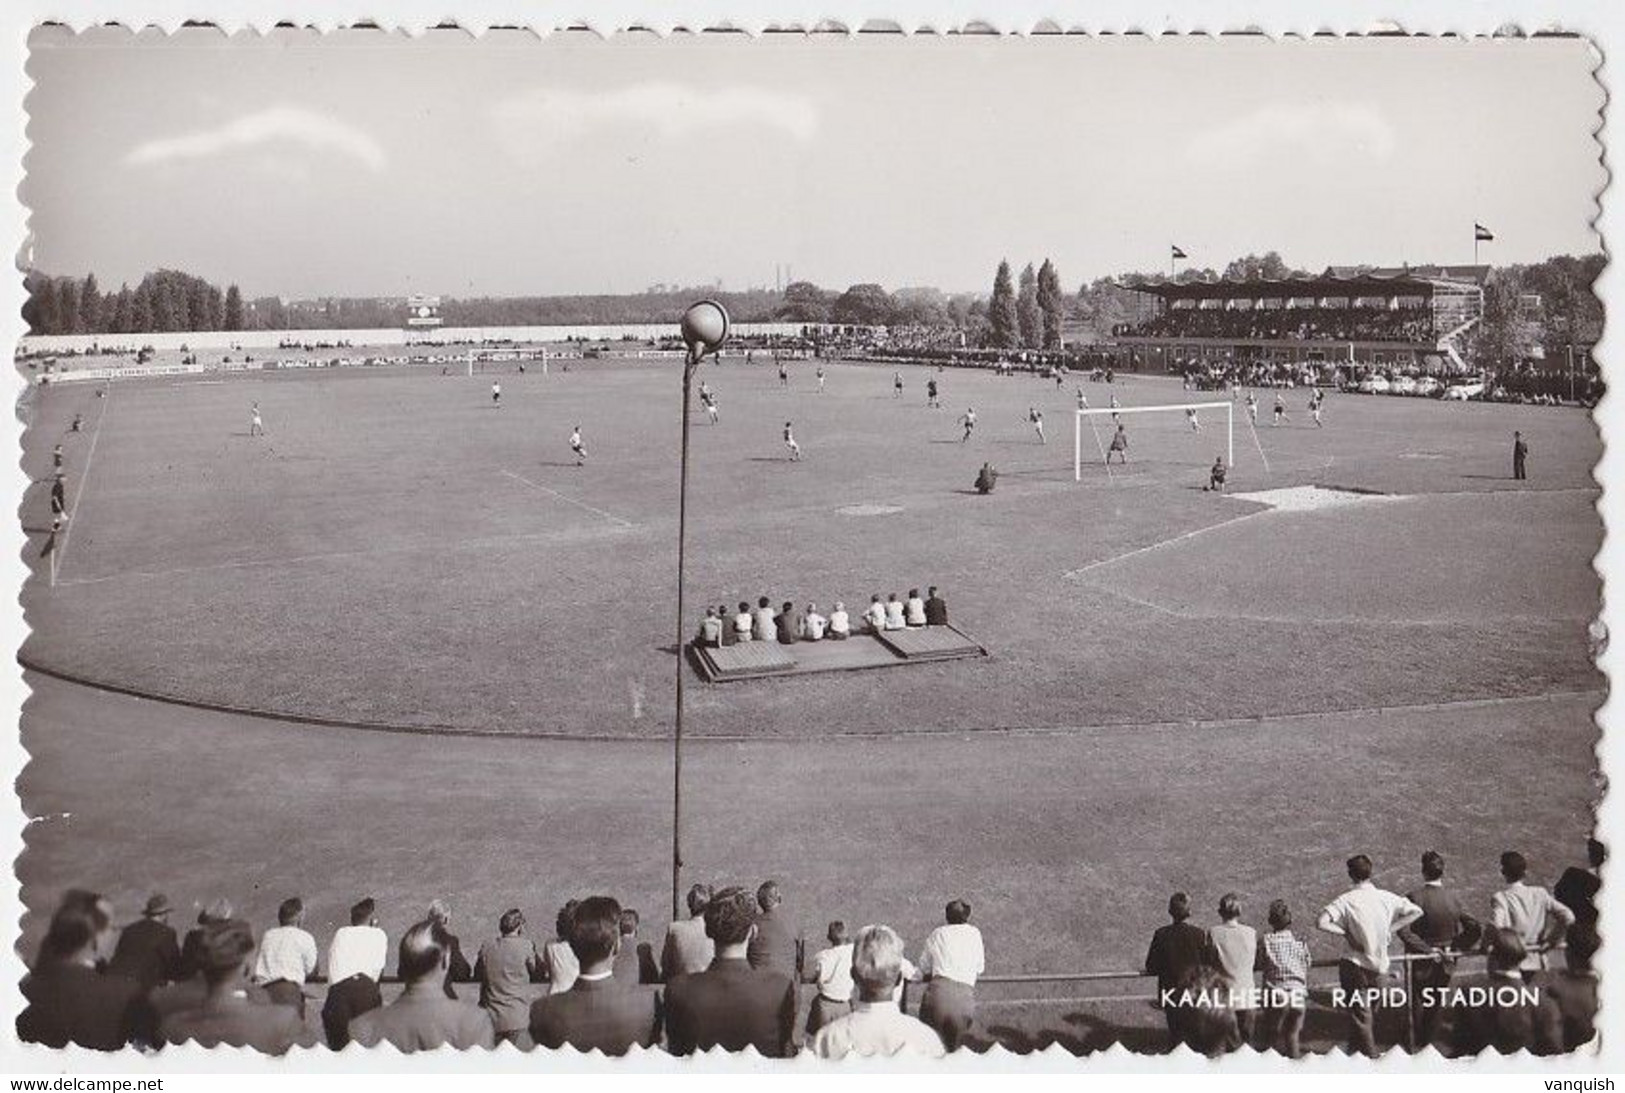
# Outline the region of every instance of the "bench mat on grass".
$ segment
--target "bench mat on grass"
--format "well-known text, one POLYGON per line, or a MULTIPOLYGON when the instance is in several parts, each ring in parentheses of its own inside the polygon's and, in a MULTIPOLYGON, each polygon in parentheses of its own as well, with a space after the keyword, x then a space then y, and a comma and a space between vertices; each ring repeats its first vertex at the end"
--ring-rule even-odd
POLYGON ((708 681, 718 682, 897 666, 915 662, 937 661, 987 656, 985 648, 951 625, 873 634, 856 634, 846 641, 825 640, 784 645, 774 642, 749 642, 715 648, 688 646, 698 673, 708 681))

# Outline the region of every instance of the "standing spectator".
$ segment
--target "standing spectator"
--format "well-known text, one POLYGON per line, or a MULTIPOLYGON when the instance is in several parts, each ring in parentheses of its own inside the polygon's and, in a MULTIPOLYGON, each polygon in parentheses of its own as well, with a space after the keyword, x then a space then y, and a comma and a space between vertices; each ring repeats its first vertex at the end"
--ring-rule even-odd
POLYGON ((819 951, 804 971, 804 980, 817 985, 817 992, 810 1007, 806 1024, 806 1034, 812 1036, 829 1023, 852 1012, 851 1000, 854 987, 852 974, 853 944, 849 939, 845 923, 839 920, 830 922, 827 933, 829 947, 819 951))
POLYGON ((1514 931, 1522 943, 1524 955, 1520 968, 1525 982, 1531 981, 1536 973, 1544 968, 1543 950, 1551 945, 1576 919, 1574 912, 1559 902, 1544 888, 1526 884, 1527 862, 1521 853, 1509 851, 1501 855, 1501 872, 1508 885, 1492 897, 1491 921, 1494 926, 1514 931))
POLYGON ((350 913, 351 924, 336 931, 329 948, 328 965, 329 986, 322 1012, 322 1021, 327 1041, 332 1050, 340 1050, 350 1042, 350 1026, 356 1018, 380 1007, 382 1000, 379 984, 387 959, 388 942, 384 931, 377 926, 375 901, 368 896, 353 906, 350 913))
POLYGON ((164 894, 154 894, 147 900, 142 918, 123 929, 107 969, 108 973, 131 979, 139 985, 144 994, 165 983, 181 978, 181 957, 176 931, 167 923, 173 907, 164 894))
POLYGON ((200 951, 205 929, 211 925, 231 920, 235 917, 233 905, 227 899, 216 899, 199 911, 196 920, 196 926, 188 931, 181 943, 181 973, 176 979, 187 980, 196 977, 200 971, 200 951))
POLYGON ((1258 952, 1258 937, 1255 929, 1240 922, 1241 902, 1237 893, 1228 893, 1220 899, 1218 910, 1221 922, 1209 929, 1207 936, 1207 962, 1220 973, 1232 1009, 1236 1011, 1237 1030, 1241 1043, 1250 1043, 1254 1026, 1255 1009, 1253 993, 1255 964, 1258 952))
POLYGON ((1578 923, 1567 931, 1565 952, 1567 970, 1547 973, 1542 982, 1543 995, 1555 1003, 1561 1023, 1561 1036, 1564 1051, 1572 1051, 1590 1042, 1595 1036, 1595 1016, 1598 1006, 1598 977, 1592 963, 1600 942, 1595 926, 1578 923))
POLYGON ((267 998, 275 1003, 295 1007, 301 1020, 305 1018, 306 1004, 303 986, 318 967, 318 948, 313 936, 303 928, 304 910, 303 901, 295 897, 284 900, 278 910, 278 926, 270 929, 263 935, 253 967, 253 979, 264 988, 267 998))
POLYGON ((850 979, 855 982, 857 997, 855 1009, 820 1028, 812 1040, 811 1051, 822 1059, 839 1059, 853 1053, 863 1056, 916 1056, 936 1059, 946 1055, 942 1041, 926 1023, 903 1013, 893 999, 902 979, 903 942, 888 926, 865 926, 850 947, 850 979))
POLYGON ((499 919, 499 937, 486 942, 478 953, 473 974, 481 985, 480 1005, 491 1016, 496 1038, 518 1045, 528 1026, 531 1001, 529 985, 542 981, 542 959, 533 941, 523 934, 525 919, 519 909, 509 909, 499 919))
POLYGON ((946 924, 933 930, 926 941, 917 967, 927 982, 920 1008, 920 1018, 936 1031, 949 1051, 956 1050, 974 1021, 974 990, 977 979, 985 970, 984 943, 979 929, 970 923, 971 907, 967 902, 955 898, 945 908, 946 924))
POLYGON ((614 973, 616 980, 630 986, 660 983, 660 972, 649 943, 637 941, 640 922, 639 912, 632 908, 621 908, 619 924, 620 934, 620 948, 615 958, 614 973))
POLYGON ((1348 1011, 1351 1024, 1350 1051, 1375 1057, 1374 1018, 1365 991, 1381 987, 1390 969, 1389 945, 1393 933, 1421 917, 1422 909, 1400 895, 1375 887, 1371 880, 1374 869, 1371 859, 1362 853, 1347 860, 1347 873, 1354 885, 1323 909, 1316 926, 1322 931, 1345 938, 1346 948, 1339 965, 1339 983, 1349 1000, 1348 1011))
POLYGON ((1170 1001, 1171 996, 1205 959, 1207 932, 1188 921, 1191 913, 1189 896, 1183 892, 1176 892, 1169 898, 1168 913, 1173 922, 1155 930, 1145 961, 1145 972, 1157 978, 1158 996, 1157 1006, 1163 1011, 1169 1034, 1171 1049, 1185 1041, 1185 1006, 1170 1001))
POLYGON ((71 1045, 111 1052, 129 1045, 152 1043, 156 1038, 155 1019, 138 984, 131 979, 103 974, 97 967, 98 959, 112 944, 113 909, 105 897, 81 890, 68 890, 53 915, 35 965, 20 987, 27 1004, 15 1022, 20 1040, 59 1049, 71 1045))
POLYGON ((660 1031, 659 994, 616 981, 613 968, 621 943, 621 907, 612 897, 594 896, 579 903, 572 918, 569 940, 580 970, 572 990, 543 997, 531 1006, 530 1029, 537 1046, 555 1050, 568 1045, 583 1052, 595 1049, 612 1056, 624 1055, 633 1044, 649 1049, 658 1041, 660 1031))
POLYGON ((1422 855, 1421 864, 1424 885, 1405 895, 1408 900, 1422 909, 1422 917, 1399 931, 1399 937, 1407 952, 1431 957, 1412 963, 1413 1006, 1418 1020, 1418 1043, 1432 1043, 1444 1012, 1442 1000, 1453 976, 1455 959, 1448 953, 1466 933, 1476 934, 1477 925, 1466 913, 1459 897, 1443 885, 1445 861, 1437 851, 1429 850, 1422 855))
POLYGON ((755 932, 748 947, 747 958, 752 968, 770 968, 793 975, 796 965, 796 941, 793 928, 779 911, 783 901, 780 889, 776 881, 768 880, 759 887, 756 898, 761 912, 755 923, 755 932))
POLYGON ((1539 1055, 1554 1054, 1562 1049, 1562 1020, 1556 1004, 1548 997, 1531 1004, 1521 997, 1526 982, 1519 969, 1528 954, 1515 930, 1492 925, 1486 931, 1488 985, 1495 994, 1476 1005, 1467 1000, 1452 1009, 1450 1049, 1453 1056, 1473 1056, 1490 1049, 1506 1055, 1525 1049, 1539 1055))
POLYGON ((1515 431, 1514 435, 1513 456, 1513 476, 1515 480, 1526 480, 1526 460, 1528 452, 1528 446, 1521 436, 1521 432, 1515 431))
POLYGON ((1212 1058, 1237 1049, 1242 1044, 1236 1022, 1236 1011, 1229 1006, 1215 1003, 1225 993, 1223 974, 1209 965, 1195 965, 1189 969, 1177 988, 1177 994, 1192 1001, 1181 1003, 1182 1015, 1180 1023, 1184 1042, 1196 1053, 1212 1058))
POLYGON ((927 623, 925 601, 920 595, 918 589, 910 589, 905 606, 905 624, 910 627, 924 627, 927 623))
POLYGON ((926 624, 930 626, 948 626, 948 610, 945 601, 940 597, 936 586, 930 586, 924 604, 926 624))
POLYGON ((200 969, 208 991, 198 1004, 166 1014, 160 1026, 160 1039, 171 1044, 197 1043, 200 1047, 212 1049, 219 1046, 248 1047, 272 1055, 284 1054, 304 1037, 305 1025, 301 1014, 291 1006, 254 1004, 244 988, 255 946, 250 926, 241 920, 230 920, 205 926, 199 947, 200 969))
POLYGON ((447 998, 456 999, 458 995, 453 987, 453 983, 465 983, 473 981, 472 968, 462 950, 459 938, 450 932, 451 910, 443 900, 435 899, 427 909, 427 920, 439 926, 448 940, 449 950, 447 974, 443 988, 447 998))
POLYGON ((1291 932, 1292 915, 1286 901, 1277 899, 1271 902, 1268 913, 1270 932, 1260 940, 1258 962, 1263 969, 1262 983, 1274 1023, 1269 1032, 1268 1043, 1288 1058, 1295 1059, 1301 1056, 1300 1035, 1306 1013, 1308 986, 1307 982, 1311 961, 1309 947, 1291 932))
POLYGON ((486 1010, 445 996, 444 984, 450 958, 450 938, 436 922, 426 921, 414 925, 402 937, 398 951, 398 972, 405 986, 401 995, 388 1005, 370 1010, 352 1019, 348 1036, 366 1048, 386 1041, 405 1054, 448 1046, 461 1050, 475 1047, 494 1048, 494 1026, 486 1010))
POLYGON ((714 894, 704 911, 705 928, 716 947, 716 957, 707 970, 668 980, 666 995, 667 1044, 674 1055, 685 1055, 719 1046, 733 1053, 751 1046, 768 1058, 786 1057, 791 1054, 796 1010, 795 985, 787 974, 771 968, 751 968, 746 953, 756 929, 757 902, 744 888, 730 887, 714 894))
POLYGON ((1553 889, 1554 898, 1574 913, 1576 926, 1594 927, 1599 919, 1594 899, 1601 888, 1600 869, 1606 857, 1605 846, 1598 840, 1590 837, 1587 841, 1588 868, 1570 866, 1564 872, 1553 889))
POLYGON ((700 972, 709 967, 714 956, 714 944, 706 931, 704 914, 713 893, 709 885, 695 884, 688 891, 686 901, 690 914, 690 919, 670 924, 664 944, 661 963, 664 981, 669 982, 679 975, 700 972))
POLYGON ((549 994, 565 993, 574 985, 580 970, 578 962, 568 940, 570 935, 572 918, 580 902, 571 898, 561 909, 556 919, 556 938, 547 943, 543 951, 544 973, 550 985, 549 994))

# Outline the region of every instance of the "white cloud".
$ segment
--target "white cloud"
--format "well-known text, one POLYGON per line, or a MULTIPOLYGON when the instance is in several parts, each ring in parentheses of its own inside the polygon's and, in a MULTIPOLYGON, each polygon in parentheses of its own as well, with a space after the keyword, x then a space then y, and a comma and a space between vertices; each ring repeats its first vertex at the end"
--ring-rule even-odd
POLYGON ((225 152, 283 142, 301 144, 310 149, 335 151, 353 158, 374 172, 383 171, 387 158, 380 144, 370 136, 347 124, 307 109, 289 106, 277 106, 243 116, 218 127, 145 142, 132 149, 124 159, 130 165, 147 165, 208 158, 225 152))
POLYGON ((819 126, 819 111, 808 97, 755 86, 737 85, 704 90, 673 82, 643 82, 605 93, 541 88, 506 100, 496 105, 493 116, 509 141, 528 133, 555 144, 615 123, 651 127, 664 139, 673 140, 703 131, 748 127, 774 129, 804 144, 813 138, 819 126))
POLYGON ((1257 167, 1261 159, 1276 167, 1283 158, 1316 167, 1328 167, 1356 160, 1383 162, 1393 157, 1397 142, 1393 127, 1381 113, 1369 106, 1349 103, 1272 104, 1200 132, 1187 144, 1187 159, 1205 167, 1257 167))

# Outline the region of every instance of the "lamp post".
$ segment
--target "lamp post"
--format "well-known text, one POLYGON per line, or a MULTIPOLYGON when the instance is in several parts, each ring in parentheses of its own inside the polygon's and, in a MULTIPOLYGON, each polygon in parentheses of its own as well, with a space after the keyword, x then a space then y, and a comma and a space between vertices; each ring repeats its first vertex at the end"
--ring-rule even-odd
POLYGON ((679 917, 682 862, 681 837, 682 751, 685 677, 684 650, 687 628, 685 601, 686 503, 688 468, 692 375, 705 356, 716 353, 726 339, 730 324, 726 309, 716 301, 704 300, 688 306, 680 321, 681 336, 687 348, 682 385, 677 602, 676 678, 673 759, 672 880, 671 902, 673 921, 679 917))

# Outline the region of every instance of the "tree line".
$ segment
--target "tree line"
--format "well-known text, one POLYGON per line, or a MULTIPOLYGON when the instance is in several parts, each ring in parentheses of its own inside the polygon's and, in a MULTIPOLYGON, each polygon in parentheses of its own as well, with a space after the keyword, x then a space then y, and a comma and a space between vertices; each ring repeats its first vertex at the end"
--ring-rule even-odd
POLYGON ((25 279, 26 298, 22 312, 32 334, 94 334, 246 329, 243 298, 236 284, 223 290, 199 277, 167 268, 147 274, 133 290, 126 282, 115 292, 103 293, 93 272, 82 279, 30 272, 25 279))
MULTIPOLYGON (((1064 324, 1074 324, 1068 339, 1110 337, 1114 326, 1144 317, 1147 301, 1130 286, 1162 276, 1133 272, 1090 281, 1068 296, 1053 262, 1046 257, 1037 268, 1030 262, 1014 277, 1008 259, 998 263, 990 294, 947 293, 932 287, 906 287, 891 291, 876 283, 857 283, 840 292, 800 280, 779 291, 762 289, 726 293, 710 286, 658 289, 636 294, 443 298, 440 313, 444 325, 458 327, 669 323, 694 299, 708 295, 723 302, 736 322, 780 322, 926 328, 958 332, 970 346, 1006 349, 1046 349, 1060 346, 1064 324)), ((23 314, 33 334, 90 334, 212 330, 392 328, 405 323, 405 301, 399 298, 332 298, 296 302, 268 296, 246 301, 235 284, 222 289, 195 275, 165 268, 145 275, 133 289, 126 283, 115 292, 102 292, 93 273, 82 278, 28 273, 23 314)), ((1593 288, 1605 262, 1602 255, 1553 257, 1537 264, 1497 267, 1487 285, 1484 319, 1474 334, 1475 351, 1495 361, 1518 361, 1538 338, 1548 347, 1594 343, 1600 335, 1603 308, 1593 288), (1541 296, 1540 322, 1532 322, 1521 302, 1526 293, 1541 296)), ((1174 280, 1277 278, 1305 274, 1271 251, 1237 257, 1222 269, 1187 267, 1174 280)))

